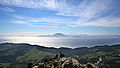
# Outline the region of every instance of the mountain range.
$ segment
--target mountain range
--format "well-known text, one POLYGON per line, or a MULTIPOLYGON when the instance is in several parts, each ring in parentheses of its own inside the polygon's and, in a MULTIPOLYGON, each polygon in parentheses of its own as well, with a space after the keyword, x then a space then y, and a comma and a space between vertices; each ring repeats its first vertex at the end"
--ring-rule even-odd
POLYGON ((89 35, 85 34, 73 35, 67 35, 60 33, 56 33, 52 35, 40 35, 36 37, 66 37, 79 38, 120 38, 120 35, 89 35))

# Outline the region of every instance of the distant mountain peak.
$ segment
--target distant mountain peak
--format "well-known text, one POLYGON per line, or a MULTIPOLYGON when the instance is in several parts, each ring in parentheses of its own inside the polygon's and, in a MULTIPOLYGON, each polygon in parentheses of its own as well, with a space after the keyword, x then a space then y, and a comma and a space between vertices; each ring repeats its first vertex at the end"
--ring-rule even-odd
POLYGON ((63 37, 68 36, 61 33, 56 33, 52 35, 41 35, 38 37, 63 37))
POLYGON ((53 34, 55 35, 66 36, 64 34, 60 33, 55 33, 57 34, 53 34))
POLYGON ((55 37, 59 37, 68 36, 61 33, 57 33, 55 34, 51 35, 55 37))

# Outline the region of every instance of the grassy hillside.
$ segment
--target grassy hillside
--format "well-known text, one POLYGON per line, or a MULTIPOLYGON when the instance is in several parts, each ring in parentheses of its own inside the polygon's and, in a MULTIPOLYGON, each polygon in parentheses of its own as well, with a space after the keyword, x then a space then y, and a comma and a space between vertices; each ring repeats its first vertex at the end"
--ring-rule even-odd
POLYGON ((2 43, 4 44, 0 44, 0 67, 9 68, 26 68, 27 64, 28 63, 37 61, 42 59, 45 58, 53 57, 60 52, 61 52, 67 56, 69 57, 69 56, 74 58, 78 60, 81 63, 88 63, 86 62, 90 61, 94 63, 98 60, 99 57, 103 57, 105 61, 106 65, 108 62, 109 64, 114 63, 115 66, 119 65, 120 63, 120 45, 104 46, 98 46, 87 48, 89 47, 82 47, 73 49, 69 48, 51 48, 35 45, 26 44, 22 44, 6 43, 2 43), (117 65, 115 65, 116 63, 117 65))
POLYGON ((26 65, 27 63, 39 60, 49 56, 50 57, 55 56, 55 54, 53 53, 45 52, 38 49, 37 48, 39 47, 35 47, 28 44, 17 44, 7 43, 3 43, 5 44, 0 44, 0 67, 14 67, 12 68, 16 67, 14 68, 18 67, 22 68, 27 66, 26 65))

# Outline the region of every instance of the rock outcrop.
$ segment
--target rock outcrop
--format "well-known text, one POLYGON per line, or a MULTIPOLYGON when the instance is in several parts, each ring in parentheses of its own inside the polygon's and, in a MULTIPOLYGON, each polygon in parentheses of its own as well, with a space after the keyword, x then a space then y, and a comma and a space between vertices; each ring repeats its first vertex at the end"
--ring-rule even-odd
POLYGON ((33 63, 29 64, 28 63, 28 68, 106 68, 102 66, 104 66, 104 64, 102 64, 102 59, 100 58, 98 62, 94 64, 93 64, 89 62, 86 64, 80 64, 76 59, 69 57, 65 57, 65 55, 60 53, 60 54, 57 55, 53 58, 45 59, 42 61, 36 61, 38 62, 31 64, 33 63))
POLYGON ((82 67, 78 61, 70 57, 71 58, 64 58, 66 57, 62 58, 59 60, 59 63, 61 63, 61 68, 82 68, 82 67))

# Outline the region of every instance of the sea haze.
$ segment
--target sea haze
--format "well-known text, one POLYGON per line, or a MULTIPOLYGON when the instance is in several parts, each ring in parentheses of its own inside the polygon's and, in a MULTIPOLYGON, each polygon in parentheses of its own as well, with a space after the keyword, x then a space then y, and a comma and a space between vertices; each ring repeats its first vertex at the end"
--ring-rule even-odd
POLYGON ((70 36, 68 37, 0 37, 0 43, 10 42, 11 43, 23 43, 36 44, 41 46, 52 47, 58 48, 61 47, 68 47, 73 48, 80 47, 84 47, 88 46, 86 47, 97 46, 106 45, 119 44, 120 42, 120 36, 83 36, 85 37, 77 36, 70 36))

